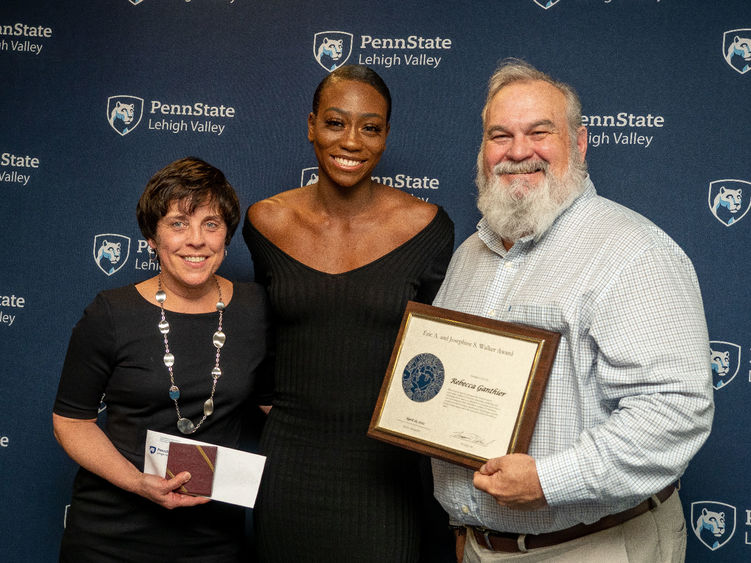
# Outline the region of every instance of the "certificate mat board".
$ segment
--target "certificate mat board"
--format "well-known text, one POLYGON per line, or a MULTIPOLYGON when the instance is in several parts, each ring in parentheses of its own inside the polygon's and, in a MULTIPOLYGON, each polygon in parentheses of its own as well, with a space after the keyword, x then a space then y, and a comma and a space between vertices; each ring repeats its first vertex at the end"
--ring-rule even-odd
POLYGON ((560 337, 558 333, 518 324, 508 323, 409 301, 368 431, 368 436, 431 456, 476 469, 489 459, 511 453, 523 453, 527 451, 560 337))

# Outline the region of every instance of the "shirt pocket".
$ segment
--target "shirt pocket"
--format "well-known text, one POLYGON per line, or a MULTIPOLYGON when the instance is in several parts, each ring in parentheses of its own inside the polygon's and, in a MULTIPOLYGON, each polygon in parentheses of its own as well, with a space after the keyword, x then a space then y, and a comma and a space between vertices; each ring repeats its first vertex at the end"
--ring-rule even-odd
POLYGON ((511 302, 506 311, 503 312, 501 320, 508 322, 517 323, 555 332, 565 335, 570 331, 570 323, 562 307, 555 303, 532 304, 525 302, 511 302))

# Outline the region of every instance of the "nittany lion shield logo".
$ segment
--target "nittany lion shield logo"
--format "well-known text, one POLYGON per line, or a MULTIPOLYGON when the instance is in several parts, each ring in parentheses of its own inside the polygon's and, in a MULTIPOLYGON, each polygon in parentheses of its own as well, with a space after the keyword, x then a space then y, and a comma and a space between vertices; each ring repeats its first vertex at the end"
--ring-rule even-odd
POLYGON ((742 75, 751 70, 751 28, 745 28, 726 31, 723 36, 723 55, 728 65, 742 75))
POLYGON ((710 209, 713 214, 720 222, 729 227, 737 223, 745 216, 749 209, 751 202, 751 182, 735 179, 724 179, 710 182, 708 196, 708 204, 710 209))
POLYGON ((711 366, 713 377, 713 385, 716 391, 728 385, 738 373, 741 363, 741 347, 735 343, 720 341, 710 341, 711 366))
POLYGON ((310 167, 302 169, 300 185, 305 186, 313 184, 318 182, 318 167, 310 167))
POLYGON ((127 261, 129 256, 130 238, 119 234, 108 233, 106 234, 99 234, 94 237, 93 255, 96 263, 100 270, 108 276, 112 275, 121 269, 127 261))
POLYGON ((314 37, 314 43, 313 50, 316 61, 325 69, 330 72, 346 63, 351 53, 353 40, 353 35, 350 33, 338 31, 317 32, 314 37))
POLYGON ((144 100, 140 97, 125 95, 109 96, 107 107, 107 118, 110 125, 116 132, 123 136, 134 130, 140 122, 143 110, 144 100))
POLYGON ((533 0, 537 5, 547 10, 548 9, 555 5, 560 1, 558 0, 533 0))
POLYGON ((694 533, 701 543, 711 550, 714 551, 724 546, 734 535, 735 529, 736 510, 734 506, 714 501, 698 501, 691 504, 691 525, 694 533))

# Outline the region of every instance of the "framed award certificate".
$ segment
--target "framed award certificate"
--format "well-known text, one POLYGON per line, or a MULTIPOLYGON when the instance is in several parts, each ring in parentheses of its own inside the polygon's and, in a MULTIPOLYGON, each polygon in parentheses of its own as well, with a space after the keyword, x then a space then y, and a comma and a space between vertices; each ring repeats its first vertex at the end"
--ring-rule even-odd
POLYGON ((523 325, 508 323, 417 303, 410 301, 407 306, 368 431, 370 437, 477 470, 488 459, 511 453, 527 451, 560 338, 558 333, 523 325))

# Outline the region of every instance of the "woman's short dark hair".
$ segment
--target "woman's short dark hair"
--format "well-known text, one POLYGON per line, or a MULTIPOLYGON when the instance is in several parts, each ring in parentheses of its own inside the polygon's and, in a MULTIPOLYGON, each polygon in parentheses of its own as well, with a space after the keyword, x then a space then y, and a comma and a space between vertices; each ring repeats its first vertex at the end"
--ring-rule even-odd
POLYGON ((339 80, 348 80, 360 82, 370 85, 383 96, 387 104, 387 112, 386 117, 387 123, 390 119, 391 111, 391 98, 389 90, 382 78, 372 69, 364 65, 345 65, 336 69, 326 76, 319 84, 314 93, 312 107, 313 114, 317 114, 319 107, 321 94, 325 87, 339 80))
POLYGON ((227 227, 225 243, 228 245, 237 227, 240 217, 240 207, 236 192, 219 169, 195 157, 186 157, 170 163, 152 176, 137 204, 137 218, 140 229, 146 239, 155 239, 159 220, 166 215, 172 201, 184 202, 186 211, 191 214, 200 206, 207 203, 217 207, 227 227))

